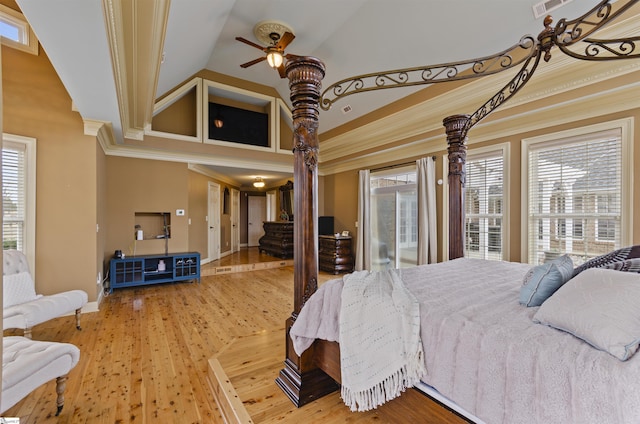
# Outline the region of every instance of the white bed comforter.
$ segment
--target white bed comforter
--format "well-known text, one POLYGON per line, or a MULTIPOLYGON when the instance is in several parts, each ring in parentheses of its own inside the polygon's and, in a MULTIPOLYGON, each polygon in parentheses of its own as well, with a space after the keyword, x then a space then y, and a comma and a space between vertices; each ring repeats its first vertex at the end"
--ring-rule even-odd
MULTIPOLYGON (((625 362, 595 348, 569 334, 531 322, 537 308, 525 308, 517 302, 522 279, 530 266, 526 264, 465 259, 458 259, 436 264, 403 269, 401 275, 406 286, 420 302, 421 330, 427 374, 424 381, 488 424, 509 423, 544 424, 563 423, 631 424, 640 423, 640 352, 625 362)), ((295 322, 303 337, 312 337, 307 331, 309 324, 295 322)), ((318 317, 301 313, 297 320, 317 322, 318 317)), ((331 290, 334 296, 338 290, 331 290)))

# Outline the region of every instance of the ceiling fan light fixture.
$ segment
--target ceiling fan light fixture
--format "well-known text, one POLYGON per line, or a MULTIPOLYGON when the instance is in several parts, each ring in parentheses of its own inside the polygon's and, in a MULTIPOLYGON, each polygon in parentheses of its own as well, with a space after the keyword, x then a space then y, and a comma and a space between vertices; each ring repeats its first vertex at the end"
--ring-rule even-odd
POLYGON ((272 51, 267 54, 267 61, 269 65, 270 66, 275 69, 281 66, 283 62, 283 58, 282 54, 278 51, 272 51))
POLYGON ((253 183, 253 186, 256 188, 261 188, 265 186, 265 183, 261 177, 256 177, 253 183))

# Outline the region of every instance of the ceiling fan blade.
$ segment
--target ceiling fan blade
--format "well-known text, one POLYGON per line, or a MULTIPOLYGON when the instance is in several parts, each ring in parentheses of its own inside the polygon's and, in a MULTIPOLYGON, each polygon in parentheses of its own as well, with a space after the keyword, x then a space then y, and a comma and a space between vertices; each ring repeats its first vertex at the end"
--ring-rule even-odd
POLYGON ((266 57, 261 57, 254 60, 240 65, 242 68, 246 68, 258 63, 262 62, 262 61, 266 60, 266 57))
POLYGON ((266 52, 266 48, 263 47, 257 44, 242 37, 236 37, 235 39, 238 41, 242 42, 258 49, 262 51, 266 52))
POLYGON ((279 40, 276 46, 278 49, 283 50, 292 42, 295 37, 295 35, 290 32, 286 31, 279 40))

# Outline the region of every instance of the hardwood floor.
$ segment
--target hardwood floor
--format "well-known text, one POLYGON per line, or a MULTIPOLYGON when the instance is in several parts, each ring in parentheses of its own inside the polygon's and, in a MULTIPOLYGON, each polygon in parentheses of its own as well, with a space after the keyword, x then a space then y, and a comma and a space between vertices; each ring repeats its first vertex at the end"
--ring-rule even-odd
MULTIPOLYGON (((59 318, 33 328, 33 339, 73 343, 81 349, 80 362, 70 373, 65 396, 65 405, 60 416, 55 418, 55 382, 50 382, 40 387, 2 415, 6 417, 21 417, 20 424, 53 422, 60 423, 223 423, 222 413, 215 401, 208 378, 211 358, 219 358, 246 411, 246 422, 265 423, 278 422, 309 423, 378 422, 398 423, 409 422, 456 423, 454 414, 407 421, 412 407, 407 408, 404 401, 392 402, 376 411, 352 413, 340 401, 339 394, 335 393, 299 409, 295 408, 274 382, 284 358, 284 322, 292 311, 293 268, 288 266, 259 271, 204 276, 199 283, 191 282, 119 289, 104 299, 99 312, 83 314, 81 332, 75 329, 73 316, 59 318)), ((321 273, 320 283, 336 276, 321 273)))

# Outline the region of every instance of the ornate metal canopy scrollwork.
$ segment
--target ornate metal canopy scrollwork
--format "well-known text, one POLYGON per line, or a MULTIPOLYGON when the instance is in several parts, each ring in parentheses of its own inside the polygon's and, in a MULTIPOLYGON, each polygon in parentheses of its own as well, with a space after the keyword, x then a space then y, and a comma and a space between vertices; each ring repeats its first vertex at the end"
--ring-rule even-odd
POLYGON ((538 41, 535 45, 533 56, 528 58, 514 78, 476 111, 472 115, 463 133, 464 137, 472 127, 513 96, 529 81, 539 64, 541 58, 548 62, 551 57, 551 48, 556 45, 564 53, 577 59, 595 61, 640 58, 640 51, 636 51, 636 43, 640 37, 623 38, 615 40, 598 40, 586 37, 594 33, 630 8, 637 0, 629 0, 621 3, 617 9, 613 10, 609 0, 605 0, 581 17, 571 21, 561 19, 555 27, 551 27, 552 19, 548 15, 544 21, 545 28, 537 37, 538 41), (579 42, 586 43, 583 54, 570 50, 570 46, 577 46, 579 42))
POLYGON ((610 1, 603 1, 584 15, 571 21, 564 19, 559 20, 555 28, 555 43, 562 52, 572 57, 583 60, 594 60, 599 61, 629 58, 640 58, 640 49, 635 48, 640 41, 640 36, 610 40, 590 38, 589 36, 629 10, 638 1, 617 2, 615 9, 610 1), (570 47, 578 47, 578 51, 574 51, 570 47))
POLYGON ((472 115, 469 128, 479 121, 515 94, 531 77, 542 56, 546 62, 551 58, 550 49, 556 45, 562 52, 577 59, 599 61, 619 59, 640 58, 640 49, 636 48, 640 40, 640 36, 610 40, 602 40, 588 37, 624 13, 640 0, 617 1, 615 7, 611 4, 613 0, 603 0, 586 14, 574 20, 561 19, 555 27, 551 27, 551 17, 545 18, 545 28, 537 39, 529 35, 522 37, 518 43, 507 49, 493 55, 465 61, 365 74, 341 80, 331 85, 322 93, 320 107, 328 111, 337 100, 353 94, 383 89, 421 85, 477 78, 498 73, 515 67, 522 64, 520 71, 506 86, 472 115), (571 49, 584 46, 583 53, 571 49))
POLYGON ((491 75, 517 66, 533 55, 535 51, 535 43, 531 36, 525 36, 518 43, 503 51, 489 56, 464 61, 386 71, 361 75, 336 82, 327 88, 322 94, 320 106, 323 110, 329 110, 334 103, 341 98, 354 94, 381 89, 404 87, 470 79, 482 76, 491 75))

